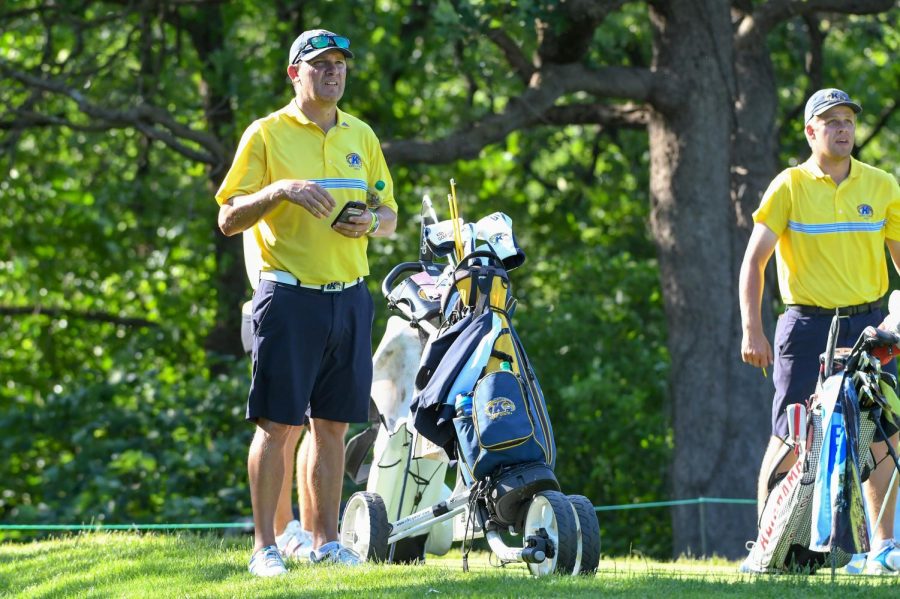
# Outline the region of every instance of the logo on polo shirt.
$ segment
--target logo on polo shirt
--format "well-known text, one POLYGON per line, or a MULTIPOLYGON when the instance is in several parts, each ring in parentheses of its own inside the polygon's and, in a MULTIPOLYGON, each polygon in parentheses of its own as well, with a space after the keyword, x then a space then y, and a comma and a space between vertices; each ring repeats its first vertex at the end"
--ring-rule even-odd
POLYGON ((346 156, 347 162, 349 166, 355 169, 361 169, 362 165, 362 161, 359 155, 355 153, 351 153, 346 156))
POLYGON ((871 219, 874 213, 873 209, 870 205, 866 204, 861 204, 857 206, 857 211, 860 216, 865 219, 871 219))

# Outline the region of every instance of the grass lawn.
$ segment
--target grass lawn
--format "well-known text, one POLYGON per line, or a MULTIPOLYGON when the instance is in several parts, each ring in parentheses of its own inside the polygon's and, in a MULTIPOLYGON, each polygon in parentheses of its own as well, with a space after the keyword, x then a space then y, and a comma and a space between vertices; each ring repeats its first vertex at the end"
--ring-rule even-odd
POLYGON ((141 534, 128 532, 79 534, 37 542, 0 544, 0 596, 21 597, 346 597, 511 597, 655 597, 666 599, 681 597, 866 597, 897 597, 900 592, 900 578, 852 576, 838 574, 833 582, 829 570, 813 576, 790 575, 752 577, 736 573, 736 563, 723 560, 656 562, 633 558, 604 558, 595 577, 530 577, 524 566, 491 567, 488 553, 470 554, 470 572, 463 573, 458 550, 441 559, 430 555, 425 566, 364 565, 356 568, 290 563, 289 575, 273 579, 255 579, 246 570, 251 544, 250 537, 223 538, 199 534, 141 534))

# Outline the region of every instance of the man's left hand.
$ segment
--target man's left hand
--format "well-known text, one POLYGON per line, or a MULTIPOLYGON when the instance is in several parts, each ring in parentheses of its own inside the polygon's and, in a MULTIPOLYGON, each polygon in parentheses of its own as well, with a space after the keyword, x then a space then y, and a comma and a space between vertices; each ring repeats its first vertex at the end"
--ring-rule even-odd
POLYGON ((338 222, 334 224, 332 228, 341 235, 351 238, 360 238, 365 236, 371 225, 373 217, 370 211, 366 210, 361 215, 349 217, 349 222, 338 222))

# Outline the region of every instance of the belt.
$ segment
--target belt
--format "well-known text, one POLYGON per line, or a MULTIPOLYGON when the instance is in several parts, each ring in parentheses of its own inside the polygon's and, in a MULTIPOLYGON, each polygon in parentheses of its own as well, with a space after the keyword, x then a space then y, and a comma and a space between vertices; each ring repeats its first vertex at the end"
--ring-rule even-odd
POLYGON ((834 316, 836 311, 841 316, 851 316, 869 313, 880 308, 881 304, 880 300, 872 302, 851 306, 836 308, 825 308, 816 306, 804 305, 788 304, 787 308, 796 310, 805 315, 834 316))
POLYGON ((336 293, 352 287, 363 281, 362 276, 351 282, 346 282, 335 281, 319 285, 300 283, 298 279, 289 272, 278 270, 261 271, 259 276, 261 280, 267 280, 308 289, 312 289, 320 291, 324 293, 336 293))

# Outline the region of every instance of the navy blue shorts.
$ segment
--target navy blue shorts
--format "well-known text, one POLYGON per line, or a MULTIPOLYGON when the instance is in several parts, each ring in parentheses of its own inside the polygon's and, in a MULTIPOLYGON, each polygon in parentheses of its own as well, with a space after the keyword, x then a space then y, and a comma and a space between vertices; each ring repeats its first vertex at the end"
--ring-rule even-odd
POLYGON ((253 345, 252 350, 252 379, 246 414, 248 421, 263 418, 280 424, 301 425, 307 416, 345 423, 367 422, 373 372, 371 335, 374 312, 373 300, 363 282, 341 292, 329 293, 261 279, 254 294, 252 310, 253 345))
MULTIPOLYGON (((775 336, 773 380, 776 388, 772 409, 772 436, 787 438, 787 422, 785 409, 788 405, 805 402, 815 391, 819 370, 819 357, 825 350, 833 315, 808 315, 790 307, 778 319, 775 336)), ((835 347, 852 347, 866 326, 878 326, 884 319, 883 313, 877 309, 869 313, 840 318, 840 330, 835 347)), ((896 359, 883 367, 883 371, 897 375, 896 359)), ((898 428, 882 420, 886 432, 889 436, 898 428)), ((875 440, 884 440, 876 429, 875 440)))

